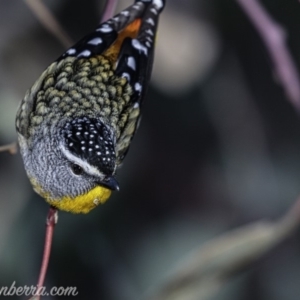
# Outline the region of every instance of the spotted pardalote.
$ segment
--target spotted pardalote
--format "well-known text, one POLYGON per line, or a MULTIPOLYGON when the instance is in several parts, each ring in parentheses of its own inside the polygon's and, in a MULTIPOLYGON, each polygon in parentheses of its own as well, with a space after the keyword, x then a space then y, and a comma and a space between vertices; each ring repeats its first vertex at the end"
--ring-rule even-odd
POLYGON ((40 77, 27 92, 18 109, 16 121, 19 143, 26 171, 35 191, 45 198, 47 202, 58 209, 78 213, 86 213, 109 198, 111 191, 120 189, 114 175, 124 159, 138 125, 142 103, 150 77, 154 52, 154 47, 159 15, 164 7, 164 0, 140 0, 111 19, 100 25, 62 55, 44 71, 40 77))

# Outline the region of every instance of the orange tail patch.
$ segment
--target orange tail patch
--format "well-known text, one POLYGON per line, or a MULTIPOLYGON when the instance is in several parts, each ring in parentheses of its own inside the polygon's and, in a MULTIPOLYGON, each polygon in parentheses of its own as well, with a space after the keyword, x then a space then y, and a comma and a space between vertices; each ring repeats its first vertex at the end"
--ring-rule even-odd
POLYGON ((136 19, 121 31, 120 30, 117 40, 102 54, 105 56, 112 62, 114 63, 116 62, 123 42, 125 38, 129 37, 130 38, 136 38, 137 36, 142 22, 141 19, 136 19))

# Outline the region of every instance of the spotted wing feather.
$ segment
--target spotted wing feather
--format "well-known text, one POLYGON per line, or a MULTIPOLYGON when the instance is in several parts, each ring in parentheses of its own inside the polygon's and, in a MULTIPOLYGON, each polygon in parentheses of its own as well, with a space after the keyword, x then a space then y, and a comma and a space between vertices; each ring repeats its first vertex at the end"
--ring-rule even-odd
POLYGON ((83 38, 77 43, 72 47, 65 52, 58 60, 62 59, 68 56, 81 57, 90 57, 94 55, 98 55, 102 54, 116 41, 118 37, 118 33, 135 20, 142 17, 146 5, 142 2, 139 2, 133 5, 132 5, 115 16, 107 21, 99 25, 96 30, 83 38))
POLYGON ((137 4, 145 4, 146 6, 141 19, 141 24, 138 32, 135 38, 126 38, 123 43, 118 57, 118 61, 116 67, 116 75, 127 78, 134 90, 130 103, 131 107, 129 109, 130 111, 128 121, 118 141, 117 148, 118 155, 117 156, 119 159, 118 164, 120 164, 128 152, 131 141, 139 124, 140 114, 140 107, 149 83, 152 67, 154 55, 154 42, 157 29, 159 12, 160 13, 164 6, 164 2, 159 0, 155 1, 147 1, 138 1, 137 4))

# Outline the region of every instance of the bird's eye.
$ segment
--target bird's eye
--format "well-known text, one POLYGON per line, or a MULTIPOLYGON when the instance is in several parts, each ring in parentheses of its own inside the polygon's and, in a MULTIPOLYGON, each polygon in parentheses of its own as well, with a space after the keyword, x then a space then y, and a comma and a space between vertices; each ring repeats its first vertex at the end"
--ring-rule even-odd
POLYGON ((83 173, 83 168, 76 164, 71 164, 71 168, 72 172, 76 175, 82 175, 83 173))

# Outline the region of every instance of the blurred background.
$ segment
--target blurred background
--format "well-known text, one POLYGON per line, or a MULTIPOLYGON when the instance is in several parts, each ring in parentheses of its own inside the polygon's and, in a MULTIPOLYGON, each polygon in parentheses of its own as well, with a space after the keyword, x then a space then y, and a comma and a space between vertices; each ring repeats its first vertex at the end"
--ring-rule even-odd
MULTIPOLYGON (((300 193, 300 119, 293 107, 289 104, 281 87, 277 84, 270 58, 258 34, 235 1, 169 0, 161 18, 152 80, 145 102, 142 122, 124 164, 117 177, 122 188, 103 206, 86 215, 76 215, 60 212, 46 282, 47 287, 58 286, 77 286, 80 295, 75 299, 135 300, 159 286, 182 259, 197 247, 230 230, 260 219, 275 219, 283 215, 300 193)), ((0 153, 0 286, 10 286, 14 280, 20 286, 36 284, 43 251, 45 223, 48 205, 34 193, 25 174, 20 155, 12 156, 7 153, 0 153)), ((55 37, 48 33, 23 1, 0 0, 0 145, 16 141, 14 122, 17 106, 25 93, 45 68, 65 50, 55 37)), ((230 281, 212 300, 282 300, 298 300, 300 293, 300 231, 230 281)), ((98 25, 104 4, 102 0, 74 0, 52 1, 44 1, 75 42, 98 25)), ((275 20, 281 24, 286 32, 288 45, 298 67, 300 63, 300 5, 298 1, 264 0, 263 4, 275 20)), ((121 0, 118 11, 132 3, 121 0)))

